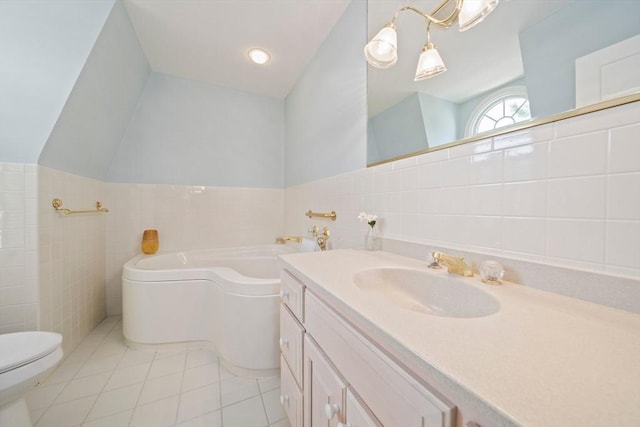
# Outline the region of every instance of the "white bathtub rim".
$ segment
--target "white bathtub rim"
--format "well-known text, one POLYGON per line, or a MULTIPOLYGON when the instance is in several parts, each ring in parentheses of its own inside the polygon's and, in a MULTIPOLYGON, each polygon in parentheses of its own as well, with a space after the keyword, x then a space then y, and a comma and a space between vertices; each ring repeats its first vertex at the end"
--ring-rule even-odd
POLYGON ((296 248, 285 245, 263 245, 261 246, 253 246, 232 248, 160 253, 152 255, 139 254, 125 263, 123 267, 122 278, 133 281, 148 282, 190 280, 215 280, 219 278, 232 282, 259 285, 268 284, 279 280, 279 275, 274 273, 274 277, 260 278, 245 275, 232 268, 223 266, 213 266, 196 267, 188 265, 178 268, 164 268, 160 265, 155 268, 145 268, 144 263, 147 260, 175 257, 196 258, 206 254, 218 262, 226 260, 247 260, 254 259, 262 261, 267 260, 277 260, 279 254, 296 252, 296 248), (263 252, 270 249, 272 253, 267 254, 263 252))
POLYGON ((208 268, 190 264, 192 260, 198 260, 204 258, 208 258, 220 260, 225 259, 251 258, 258 259, 273 259, 281 255, 298 252, 298 247, 294 245, 271 244, 269 245, 241 246, 237 247, 187 250, 161 251, 153 255, 140 254, 136 259, 136 266, 138 270, 151 271, 173 269, 175 268, 163 268, 161 265, 148 267, 146 264, 156 261, 160 262, 166 258, 180 258, 183 265, 174 269, 208 268))

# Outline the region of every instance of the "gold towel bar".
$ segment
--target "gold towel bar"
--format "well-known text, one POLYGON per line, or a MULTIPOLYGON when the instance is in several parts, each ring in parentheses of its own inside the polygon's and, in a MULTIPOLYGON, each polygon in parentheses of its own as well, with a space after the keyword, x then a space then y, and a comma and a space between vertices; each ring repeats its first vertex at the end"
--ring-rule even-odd
POLYGON ((337 220, 336 219, 336 212, 334 211, 329 212, 331 213, 321 213, 313 212, 310 210, 304 214, 310 218, 314 217, 318 217, 327 219, 331 219, 333 221, 337 220))
POLYGON ((101 213, 106 213, 110 211, 108 209, 103 207, 101 202, 99 201, 96 202, 96 208, 93 210, 86 210, 74 211, 66 208, 62 208, 63 202, 60 198, 54 198, 52 201, 52 205, 56 211, 64 215, 78 214, 101 213))

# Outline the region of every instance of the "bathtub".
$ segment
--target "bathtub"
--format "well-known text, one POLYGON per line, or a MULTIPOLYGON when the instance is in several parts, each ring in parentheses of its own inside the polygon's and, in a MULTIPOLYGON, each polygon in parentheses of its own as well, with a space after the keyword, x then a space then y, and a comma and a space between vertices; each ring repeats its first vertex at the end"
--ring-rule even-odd
POLYGON ((279 364, 279 296, 280 288, 278 255, 298 251, 294 245, 265 245, 259 246, 180 252, 138 256, 125 263, 123 270, 123 334, 132 347, 185 346, 210 346, 217 352, 225 366, 238 375, 258 377, 276 374, 279 364))

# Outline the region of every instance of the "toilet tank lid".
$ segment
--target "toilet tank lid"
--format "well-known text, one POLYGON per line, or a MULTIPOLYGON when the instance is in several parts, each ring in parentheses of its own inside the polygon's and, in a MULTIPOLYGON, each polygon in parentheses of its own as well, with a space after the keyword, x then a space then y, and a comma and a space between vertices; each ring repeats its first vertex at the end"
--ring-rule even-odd
POLYGON ((44 357, 59 348, 62 342, 62 336, 58 333, 39 331, 29 331, 27 332, 21 332, 4 334, 0 335, 0 374, 44 357))

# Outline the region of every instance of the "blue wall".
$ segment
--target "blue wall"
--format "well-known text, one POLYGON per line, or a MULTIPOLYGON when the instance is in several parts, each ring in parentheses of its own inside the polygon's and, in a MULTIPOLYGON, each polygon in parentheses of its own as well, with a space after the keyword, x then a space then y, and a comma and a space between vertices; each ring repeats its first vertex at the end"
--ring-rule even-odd
POLYGON ((456 133, 458 110, 457 104, 427 94, 416 92, 368 120, 368 143, 367 162, 372 163, 412 153, 455 141, 459 138, 456 133))
POLYGON ((610 2, 606 0, 590 1, 579 0, 571 2, 550 17, 521 33, 520 38, 526 84, 529 95, 532 117, 540 118, 575 108, 575 59, 640 33, 640 1, 636 0, 610 2), (568 28, 572 30, 560 31, 556 28, 568 28), (600 31, 602 26, 607 26, 607 31, 600 31))
POLYGON ((284 101, 156 73, 152 73, 147 82, 129 126, 118 148, 107 175, 108 181, 119 182, 275 188, 283 188, 284 101))
POLYGON ((456 133, 458 105, 452 102, 423 93, 418 94, 425 129, 426 129, 428 145, 431 148, 455 141, 459 138, 456 133))
POLYGON ((35 163, 56 122, 86 60, 116 0, 69 0, 64 2, 43 0, 22 0, 18 1, 0 1, 0 161, 27 163, 35 163))
POLYGON ((105 180, 110 163, 123 136, 137 103, 138 98, 150 73, 150 68, 122 3, 118 2, 114 7, 88 58, 86 63, 39 158, 39 163, 49 167, 100 180, 105 180))
POLYGON ((425 124, 418 94, 415 93, 373 117, 369 121, 369 130, 370 130, 368 146, 376 145, 376 152, 368 152, 367 162, 372 163, 428 148, 427 134, 425 128, 425 124))
POLYGON ((366 42, 367 8, 364 0, 353 0, 344 13, 286 99, 285 183, 288 187, 366 167, 367 122, 366 85, 366 62, 363 58, 362 49, 366 42))

